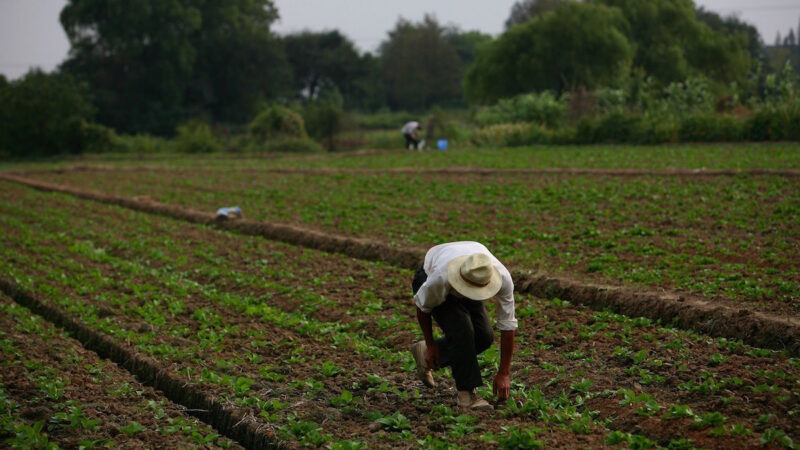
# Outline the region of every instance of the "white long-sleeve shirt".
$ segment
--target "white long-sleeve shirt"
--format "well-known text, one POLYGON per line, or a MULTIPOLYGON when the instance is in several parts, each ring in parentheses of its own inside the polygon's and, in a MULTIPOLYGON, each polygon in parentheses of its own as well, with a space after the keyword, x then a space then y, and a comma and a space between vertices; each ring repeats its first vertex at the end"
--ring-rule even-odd
POLYGON ((502 330, 516 330, 518 325, 515 316, 515 302, 513 294, 514 286, 510 273, 502 263, 483 245, 477 242, 465 241, 438 245, 430 249, 425 256, 423 267, 427 275, 427 279, 414 296, 415 303, 423 312, 428 313, 445 301, 452 288, 447 281, 447 266, 450 261, 459 256, 481 253, 488 255, 502 278, 502 286, 494 298, 496 302, 496 313, 497 329, 502 330))
POLYGON ((419 123, 415 121, 412 121, 407 123, 402 127, 401 132, 404 134, 413 134, 419 127, 419 123))

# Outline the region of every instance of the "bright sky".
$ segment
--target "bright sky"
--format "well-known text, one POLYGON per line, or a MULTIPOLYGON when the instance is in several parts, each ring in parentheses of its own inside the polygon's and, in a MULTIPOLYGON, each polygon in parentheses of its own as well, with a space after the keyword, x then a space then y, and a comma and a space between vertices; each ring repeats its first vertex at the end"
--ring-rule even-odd
MULTIPOLYGON (((361 50, 370 51, 375 49, 400 16, 417 22, 427 13, 433 14, 441 23, 458 25, 462 30, 476 30, 495 35, 500 33, 514 0, 275 0, 282 19, 273 28, 281 34, 307 29, 314 31, 338 29, 353 40, 361 50)), ((0 0, 0 72, 12 79, 23 75, 32 65, 51 71, 67 56, 69 45, 57 17, 67 0, 0 0)), ((757 27, 766 43, 772 44, 778 31, 784 36, 791 27, 797 30, 800 13, 800 0, 696 0, 696 3, 724 15, 736 14, 757 27)))

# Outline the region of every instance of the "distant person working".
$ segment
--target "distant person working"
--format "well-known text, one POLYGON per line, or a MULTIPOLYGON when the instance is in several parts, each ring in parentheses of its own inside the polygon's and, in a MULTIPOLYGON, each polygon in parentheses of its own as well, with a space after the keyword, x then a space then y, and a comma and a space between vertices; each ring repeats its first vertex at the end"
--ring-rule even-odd
POLYGON ((406 142, 406 148, 409 150, 415 150, 424 147, 424 141, 420 141, 418 132, 421 128, 419 122, 415 121, 410 121, 403 126, 401 130, 405 138, 406 142))

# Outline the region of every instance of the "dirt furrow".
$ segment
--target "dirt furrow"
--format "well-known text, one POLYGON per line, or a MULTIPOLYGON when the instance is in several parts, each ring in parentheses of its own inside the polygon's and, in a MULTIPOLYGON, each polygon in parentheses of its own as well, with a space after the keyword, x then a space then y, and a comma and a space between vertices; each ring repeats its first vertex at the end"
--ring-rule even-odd
POLYGON ((255 422, 241 415, 241 410, 232 409, 196 386, 186 384, 185 380, 166 369, 156 360, 140 354, 76 320, 61 309, 39 299, 32 293, 24 291, 15 282, 0 277, 0 289, 15 301, 54 324, 66 330, 82 343, 86 348, 126 369, 144 383, 164 393, 168 399, 194 412, 200 418, 228 437, 251 449, 263 449, 276 448, 277 442, 272 434, 262 431, 255 422))
POLYGON ((33 169, 11 172, 23 176, 45 173, 94 172, 150 172, 170 174, 193 173, 214 173, 221 172, 294 174, 317 175, 346 174, 365 174, 460 175, 497 176, 508 175, 551 175, 625 177, 654 176, 669 177, 711 177, 756 176, 800 177, 800 170, 794 169, 607 169, 585 168, 496 168, 462 167, 432 168, 399 167, 382 169, 360 168, 284 168, 278 167, 248 168, 244 167, 217 169, 209 168, 170 168, 155 166, 127 166, 123 168, 106 165, 98 165, 76 164, 53 169, 33 169))
MULTIPOLYGON (((374 310, 365 317, 359 304, 359 289, 342 289, 348 283, 337 278, 352 274, 356 287, 376 289, 386 302, 380 312, 408 312, 408 305, 393 301, 403 298, 402 288, 387 281, 393 274, 391 270, 334 255, 316 254, 310 251, 198 227, 183 227, 180 222, 169 220, 152 220, 145 215, 97 204, 87 204, 62 196, 47 196, 20 188, 16 192, 20 204, 37 204, 33 209, 8 209, 8 215, 25 221, 17 229, 44 227, 48 234, 59 235, 65 230, 71 230, 72 239, 91 244, 92 253, 143 264, 142 273, 150 273, 149 265, 187 272, 179 276, 240 295, 263 291, 262 283, 247 276, 251 274, 258 278, 284 277, 286 285, 301 283, 325 294, 334 303, 319 310, 349 325, 370 317, 381 317, 374 310), (148 238, 136 238, 130 247, 114 245, 119 236, 128 236, 137 229, 148 238), (286 273, 264 274, 264 268, 276 264, 286 273), (358 277, 360 271, 374 272, 370 278, 358 277), (52 211, 54 218, 42 217, 42 211, 52 211), (203 271, 193 272, 188 269, 206 266, 203 271), (195 255, 178 263, 182 255, 195 255), (287 277, 294 272, 298 279, 287 277)), ((767 370, 773 363, 745 355, 715 356, 716 344, 701 341, 694 343, 684 335, 672 336, 669 330, 661 330, 653 337, 653 326, 641 320, 626 324, 621 330, 615 323, 621 319, 557 305, 543 307, 544 302, 520 297, 519 312, 522 326, 519 336, 523 338, 515 374, 527 386, 542 386, 548 396, 557 396, 559 391, 581 393, 581 376, 592 382, 591 391, 612 391, 625 387, 633 392, 651 395, 663 409, 687 401, 698 415, 722 400, 721 396, 706 397, 686 393, 684 389, 719 389, 722 383, 730 383, 723 388, 736 394, 734 402, 721 411, 731 419, 750 421, 748 415, 735 408, 739 404, 763 404, 764 411, 773 411, 775 417, 791 417, 793 404, 762 397, 749 389, 773 389, 760 380, 746 380, 751 372, 767 370), (719 371, 704 363, 713 358, 728 360, 719 371), (694 377, 707 370, 714 373, 700 380, 694 377), (753 370, 737 369, 753 365, 753 370)), ((616 398, 595 397, 591 404, 598 402, 602 417, 625 417, 613 427, 632 432, 643 427, 648 435, 663 439, 663 426, 657 421, 644 419, 619 404, 616 398)), ((302 308, 307 299, 300 295, 273 295, 264 299, 284 309, 302 308)), ((369 335, 375 337, 387 336, 390 332, 369 328, 369 335)), ((785 423, 777 425, 795 435, 795 427, 785 423)), ((692 420, 684 419, 680 429, 690 429, 692 420)), ((155 283, 149 276, 138 281, 143 285, 155 283)), ((168 286, 157 285, 154 292, 168 292, 168 286)), ((407 344, 397 343, 388 345, 402 351, 407 344)), ((792 389, 783 382, 778 389, 792 389)))
MULTIPOLYGON (((541 274, 530 274, 517 268, 512 268, 517 291, 547 298, 558 297, 576 304, 582 304, 598 309, 610 309, 617 313, 633 316, 641 316, 689 329, 698 330, 711 336, 739 339, 749 344, 787 350, 793 354, 800 354, 800 320, 714 303, 701 299, 668 292, 649 292, 611 286, 600 286, 541 274)), ((217 221, 211 213, 173 206, 144 199, 128 198, 39 181, 14 175, 2 174, 0 178, 45 191, 64 193, 85 199, 201 224, 213 224, 223 229, 330 252, 341 253, 355 258, 382 262, 409 269, 417 268, 424 255, 424 250, 416 248, 396 248, 377 241, 341 236, 291 225, 246 220, 217 221)))
POLYGON ((5 391, 5 411, 0 420, 0 442, 5 441, 9 434, 14 435, 12 447, 36 446, 33 436, 46 434, 46 438, 64 448, 104 446, 130 449, 203 445, 209 448, 238 447, 216 433, 154 390, 141 384, 129 373, 114 364, 108 363, 44 320, 0 293, 0 344, 3 348, 0 364, 0 395, 5 391), (42 424, 40 433, 34 432, 38 424, 42 424))

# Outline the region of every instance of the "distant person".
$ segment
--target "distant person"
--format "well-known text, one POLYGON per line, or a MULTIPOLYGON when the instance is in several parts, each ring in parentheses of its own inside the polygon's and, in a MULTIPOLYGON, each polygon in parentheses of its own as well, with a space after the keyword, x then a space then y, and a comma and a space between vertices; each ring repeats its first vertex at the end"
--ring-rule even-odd
POLYGON ((419 134, 418 134, 421 127, 418 121, 410 121, 403 126, 401 130, 405 138, 406 142, 406 148, 409 150, 413 150, 417 149, 420 143, 419 134))
POLYGON ((491 346, 494 335, 484 303, 490 299, 495 299, 497 328, 501 331, 500 360, 499 370, 493 381, 493 391, 499 402, 508 399, 510 388, 510 369, 517 323, 515 316, 514 285, 509 271, 480 243, 467 241, 441 244, 430 249, 427 253, 423 264, 414 275, 412 286, 417 312, 417 319, 425 339, 412 345, 411 352, 415 359, 420 380, 429 387, 435 386, 432 371, 441 367, 449 366, 457 388, 457 405, 466 409, 492 409, 491 404, 476 395, 475 389, 483 384, 477 356, 491 346), (433 340, 431 316, 444 331, 444 338, 433 340))

